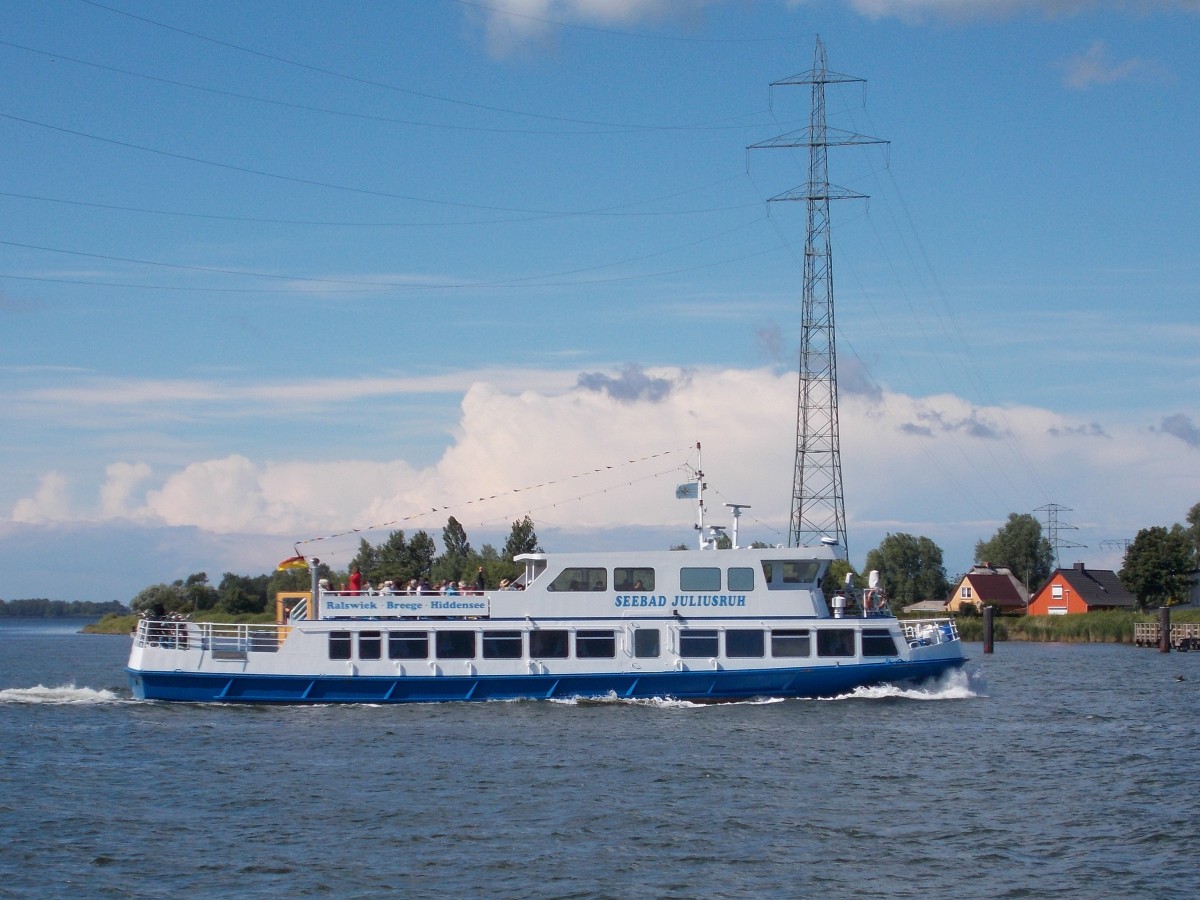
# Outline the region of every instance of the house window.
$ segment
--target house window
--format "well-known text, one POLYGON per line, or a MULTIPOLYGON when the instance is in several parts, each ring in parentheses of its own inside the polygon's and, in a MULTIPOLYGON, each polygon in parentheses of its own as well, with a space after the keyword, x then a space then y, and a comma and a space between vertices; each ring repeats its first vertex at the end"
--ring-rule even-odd
POLYGON ((960 590, 960 599, 971 599, 972 595, 972 588, 968 585, 963 585, 960 590))
POLYGON ((1052 599, 1057 600, 1062 600, 1064 593, 1063 584, 1057 584, 1052 585, 1052 599))

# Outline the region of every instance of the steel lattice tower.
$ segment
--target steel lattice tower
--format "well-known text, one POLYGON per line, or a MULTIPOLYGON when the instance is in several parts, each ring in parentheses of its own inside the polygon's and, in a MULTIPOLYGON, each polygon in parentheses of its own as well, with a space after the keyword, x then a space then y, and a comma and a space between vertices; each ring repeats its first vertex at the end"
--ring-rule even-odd
POLYGON ((824 537, 836 540, 848 552, 840 451, 832 259, 830 237, 830 201, 838 199, 866 199, 864 195, 831 185, 828 180, 827 147, 887 142, 825 126, 825 85, 865 81, 859 78, 828 71, 824 46, 818 36, 812 71, 771 83, 771 87, 808 84, 811 88, 810 126, 747 148, 809 148, 808 182, 805 186, 771 198, 768 202, 804 200, 807 206, 807 225, 803 264, 803 299, 795 462, 789 532, 790 546, 808 545, 824 537))

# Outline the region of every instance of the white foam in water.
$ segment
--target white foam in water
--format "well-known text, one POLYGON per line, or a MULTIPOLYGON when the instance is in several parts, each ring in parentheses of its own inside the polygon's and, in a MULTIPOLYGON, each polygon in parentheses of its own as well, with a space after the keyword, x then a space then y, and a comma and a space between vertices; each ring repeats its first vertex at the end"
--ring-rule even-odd
POLYGON ((34 705, 41 704, 53 704, 66 705, 70 704, 89 705, 117 702, 121 699, 115 692, 71 685, 52 687, 38 686, 28 688, 13 688, 0 690, 0 703, 13 703, 34 705))
POLYGON ((918 687, 902 687, 888 684, 857 688, 850 692, 830 699, 836 700, 859 699, 885 699, 894 698, 918 700, 951 700, 975 698, 982 695, 971 686, 971 677, 964 669, 957 669, 946 673, 936 681, 929 682, 918 687))

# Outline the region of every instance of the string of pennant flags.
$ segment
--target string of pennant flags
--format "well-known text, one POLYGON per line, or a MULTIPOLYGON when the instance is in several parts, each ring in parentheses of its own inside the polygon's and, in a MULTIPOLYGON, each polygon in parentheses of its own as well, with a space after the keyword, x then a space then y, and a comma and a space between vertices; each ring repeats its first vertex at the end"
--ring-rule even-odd
MULTIPOLYGON (((610 465, 599 466, 589 470, 476 498, 417 512, 385 522, 352 528, 339 532, 296 541, 294 545, 296 555, 284 560, 276 567, 280 570, 307 568, 307 562, 299 547, 304 545, 326 541, 380 529, 394 527, 433 514, 471 506, 602 474, 633 465, 682 453, 690 453, 694 446, 657 452, 610 465)), ((667 470, 673 471, 686 465, 686 462, 667 470)), ((654 478, 666 473, 655 473, 654 478)), ((547 505, 557 506, 558 502, 547 505)), ((605 489, 594 493, 604 493, 605 489)))

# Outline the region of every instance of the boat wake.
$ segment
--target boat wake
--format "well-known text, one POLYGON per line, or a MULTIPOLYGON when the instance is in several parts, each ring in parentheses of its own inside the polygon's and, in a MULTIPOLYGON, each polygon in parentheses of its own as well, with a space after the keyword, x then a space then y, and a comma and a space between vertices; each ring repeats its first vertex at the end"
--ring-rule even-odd
POLYGON ((114 691, 67 685, 56 687, 48 687, 40 685, 30 688, 12 688, 0 690, 0 704, 45 705, 95 705, 120 702, 123 698, 114 691))
POLYGON ((917 686, 903 686, 888 684, 859 687, 847 693, 826 699, 830 700, 893 699, 900 699, 926 701, 971 699, 986 695, 981 684, 975 684, 971 674, 961 669, 948 672, 937 679, 917 686))

